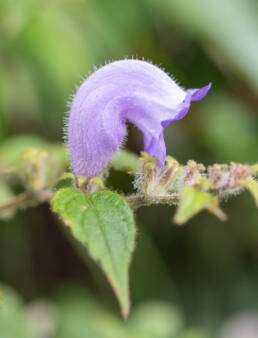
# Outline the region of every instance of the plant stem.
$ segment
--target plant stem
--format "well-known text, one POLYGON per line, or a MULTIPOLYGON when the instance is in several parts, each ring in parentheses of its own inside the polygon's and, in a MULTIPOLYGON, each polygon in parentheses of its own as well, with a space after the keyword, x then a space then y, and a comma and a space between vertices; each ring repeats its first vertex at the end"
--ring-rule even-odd
POLYGON ((153 204, 165 204, 172 205, 177 203, 179 198, 179 194, 177 193, 170 193, 172 194, 164 195, 156 195, 158 196, 150 195, 143 195, 139 194, 127 196, 124 197, 128 204, 133 208, 138 208, 142 206, 153 204))
POLYGON ((31 200, 32 200, 31 197, 32 197, 30 193, 26 192, 24 192, 14 197, 8 201, 4 203, 0 204, 0 212, 3 211, 4 211, 10 208, 20 208, 24 206, 31 200))

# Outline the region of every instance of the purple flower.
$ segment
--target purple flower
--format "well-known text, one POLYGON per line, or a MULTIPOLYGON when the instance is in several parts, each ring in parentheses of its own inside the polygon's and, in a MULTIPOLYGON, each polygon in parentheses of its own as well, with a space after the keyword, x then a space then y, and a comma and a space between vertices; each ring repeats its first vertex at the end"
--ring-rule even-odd
POLYGON ((185 90, 162 70, 148 62, 136 60, 121 60, 103 66, 88 77, 82 84, 77 91, 72 102, 68 123, 68 141, 72 166, 75 176, 84 175, 89 179, 99 174, 120 146, 126 134, 126 120, 130 121, 142 131, 144 140, 144 151, 157 158, 159 167, 164 167, 166 155, 166 148, 163 135, 164 128, 168 126, 171 122, 183 118, 189 110, 191 101, 198 101, 206 95, 212 85, 210 84, 200 89, 191 89, 185 90))

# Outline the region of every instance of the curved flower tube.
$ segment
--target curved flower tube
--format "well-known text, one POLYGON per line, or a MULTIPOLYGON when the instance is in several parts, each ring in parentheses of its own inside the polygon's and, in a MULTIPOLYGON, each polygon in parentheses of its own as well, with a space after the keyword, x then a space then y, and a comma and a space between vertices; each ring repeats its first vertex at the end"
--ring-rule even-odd
POLYGON ((159 167, 163 168, 166 156, 166 148, 163 135, 164 129, 173 121, 181 119, 185 116, 189 109, 191 101, 201 100, 207 93, 212 83, 200 89, 192 89, 184 90, 162 70, 148 62, 136 60, 122 60, 110 63, 100 68, 88 77, 82 84, 77 91, 72 102, 68 122, 68 142, 73 170, 76 176, 84 175, 89 179, 99 174, 106 165, 112 156, 118 149, 126 135, 126 120, 130 121, 142 131, 144 140, 144 151, 157 158, 159 167))

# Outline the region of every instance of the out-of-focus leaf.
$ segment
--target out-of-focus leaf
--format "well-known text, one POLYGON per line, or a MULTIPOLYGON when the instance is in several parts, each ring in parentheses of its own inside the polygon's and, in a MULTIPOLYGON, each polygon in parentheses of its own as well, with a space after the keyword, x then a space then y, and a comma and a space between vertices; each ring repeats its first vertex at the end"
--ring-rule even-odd
POLYGON ((10 62, 10 66, 3 70, 2 76, 4 82, 3 91, 4 113, 6 121, 11 125, 13 125, 17 128, 27 128, 27 125, 38 125, 43 122, 40 118, 40 110, 39 99, 36 86, 36 82, 33 78, 31 72, 30 65, 18 58, 12 57, 10 62), (12 71, 9 71, 11 67, 12 71))
POLYGON ((120 170, 125 171, 131 173, 136 173, 139 168, 140 164, 138 157, 136 155, 125 150, 120 150, 118 151, 117 151, 111 160, 111 166, 115 168, 116 170, 120 170))
POLYGON ((121 325, 117 319, 111 315, 109 317, 103 308, 101 311, 91 299, 86 300, 78 299, 71 299, 67 301, 63 301, 60 305, 60 311, 58 321, 57 332, 55 336, 57 338, 79 338, 83 337, 94 338, 126 338, 125 331, 121 327, 121 325))
POLYGON ((179 332, 182 326, 182 318, 180 312, 173 306, 166 302, 154 301, 141 304, 133 310, 132 315, 128 322, 124 322, 105 309, 102 304, 98 303, 85 289, 80 290, 74 284, 71 288, 62 288, 61 293, 59 289, 58 302, 59 313, 56 338, 79 338, 83 337, 92 338, 175 338, 179 337, 179 332))
POLYGON ((46 299, 36 299, 28 304, 26 309, 27 319, 28 324, 32 333, 33 337, 55 337, 55 334, 58 314, 56 304, 46 299))
POLYGON ((175 287, 174 282, 168 268, 154 242, 143 226, 137 224, 141 230, 137 236, 137 245, 134 256, 134 259, 132 263, 131 282, 134 299, 138 301, 155 298, 164 299, 169 300, 177 296, 177 290, 175 287), (170 289, 170 294, 168 297, 167 290, 170 289), (155 273, 153 273, 153 266, 155 266, 155 273))
POLYGON ((35 3, 34 0, 4 0, 6 1, 1 1, 0 6, 0 33, 3 37, 3 43, 5 43, 5 40, 11 39, 15 37, 19 32, 22 28, 25 23, 28 19, 35 3))
POLYGON ((13 290, 6 286, 0 283, 0 288, 2 295, 0 314, 0 336, 4 338, 30 338, 31 336, 27 323, 25 312, 25 309, 19 296, 13 290))
POLYGON ((177 22, 194 38, 196 38, 205 43, 210 45, 210 51, 217 58, 217 51, 214 52, 214 45, 220 51, 222 55, 224 54, 230 62, 229 64, 236 68, 250 84, 252 88, 258 89, 258 76, 257 57, 258 53, 257 34, 257 23, 255 3, 251 1, 233 0, 227 0, 227 3, 223 0, 182 0, 178 1, 164 0, 150 0, 148 1, 156 7, 164 11, 165 15, 173 20, 173 24, 177 22))
POLYGON ((242 179, 238 182, 242 185, 248 189, 253 196, 257 207, 258 209, 258 182, 251 178, 246 178, 248 179, 242 179))
POLYGON ((188 328, 190 329, 186 329, 180 336, 180 338, 209 338, 210 336, 204 329, 194 328, 188 328))
POLYGON ((57 144, 51 144, 38 136, 24 134, 26 135, 15 136, 8 139, 0 146, 0 167, 6 168, 10 168, 18 174, 33 176, 34 183, 30 182, 33 186, 35 184, 37 185, 33 188, 46 186, 50 187, 56 184, 61 174, 67 166, 68 162, 67 155, 67 151, 64 146, 57 144))
POLYGON ((63 111, 65 102, 74 89, 74 84, 78 84, 82 75, 84 75, 91 65, 90 58, 91 48, 87 48, 87 32, 82 31, 73 17, 69 12, 69 6, 50 6, 44 2, 40 2, 32 17, 26 24, 16 40, 16 46, 19 50, 20 54, 30 63, 32 73, 37 82, 37 86, 40 93, 41 105, 45 114, 55 122, 55 123, 61 119, 56 119, 57 113, 63 111), (51 84, 51 91, 47 90, 51 84))
POLYGON ((103 41, 98 48, 98 53, 104 53, 106 55, 109 53, 119 55, 123 54, 127 51, 131 41, 140 40, 142 45, 146 41, 148 41, 148 34, 146 34, 146 28, 148 27, 147 12, 144 5, 144 1, 140 0, 121 1, 117 0, 108 1, 103 0, 95 1, 90 0, 89 2, 94 18, 91 29, 94 33, 93 39, 97 31, 98 36, 98 41, 103 41), (113 49, 110 49, 111 45, 113 49))
POLYGON ((144 334, 148 337, 153 338, 165 338, 178 337, 182 327, 183 321, 182 317, 179 311, 169 303, 161 302, 156 302, 152 301, 141 305, 133 312, 130 320, 130 324, 135 330, 137 332, 144 334))
POLYGON ((55 338, 79 338, 84 337, 95 338, 124 338, 124 332, 121 332, 121 323, 115 317, 110 314, 108 325, 104 324, 105 318, 108 314, 104 307, 99 305, 98 303, 87 290, 76 285, 66 285, 61 287, 57 292, 58 304, 57 330, 55 338), (114 331, 120 333, 115 335, 114 331), (102 318, 103 320, 103 326, 102 323, 102 318))
POLYGON ((84 244, 88 246, 89 251, 94 260, 99 261, 102 268, 109 280, 117 296, 121 306, 123 316, 128 317, 130 305, 129 299, 128 276, 128 269, 134 247, 135 235, 135 228, 132 211, 122 197, 115 193, 108 191, 97 192, 85 195, 81 192, 71 188, 65 188, 57 191, 52 200, 52 206, 54 211, 60 214, 62 219, 71 229, 75 237, 84 244))
POLYGON ((216 161, 221 162, 235 161, 236 162, 255 162, 257 159, 257 152, 258 140, 256 128, 256 123, 253 112, 236 100, 228 96, 219 94, 212 96, 201 104, 200 123, 202 130, 203 140, 210 150, 212 150, 216 157, 216 161))
MULTIPOLYGON (((5 135, 7 131, 7 127, 4 114, 4 94, 3 89, 4 81, 1 75, 0 80, 0 142, 2 141, 5 136, 5 135)), ((0 37, 1 39, 1 35, 0 37)))
POLYGON ((206 192, 198 191, 193 187, 191 186, 185 186, 182 190, 181 200, 180 200, 178 208, 174 217, 174 222, 177 224, 183 224, 207 206, 211 199, 212 195, 206 192))
POLYGON ((26 177, 26 183, 35 191, 40 190, 46 186, 47 176, 46 178, 47 160, 48 154, 45 150, 39 149, 30 148, 23 151, 21 158, 22 163, 21 166, 21 170, 22 174, 26 177))
MULTIPOLYGON (((151 338, 148 334, 142 332, 142 328, 138 329, 133 320, 131 326, 131 320, 124 322, 105 309, 102 304, 100 304, 95 300, 86 291, 67 295, 67 290, 64 290, 65 292, 58 303, 59 312, 56 338, 79 338, 83 337, 92 338, 151 338)), ((162 338, 162 336, 155 336, 155 338, 162 338)), ((155 321, 155 317, 151 318, 155 321)))
POLYGON ((15 166, 19 164, 21 159, 21 153, 28 148, 32 148, 36 149, 45 148, 49 144, 45 140, 35 135, 29 135, 25 134, 27 135, 22 135, 14 136, 6 140, 0 146, 0 164, 11 166, 15 166))

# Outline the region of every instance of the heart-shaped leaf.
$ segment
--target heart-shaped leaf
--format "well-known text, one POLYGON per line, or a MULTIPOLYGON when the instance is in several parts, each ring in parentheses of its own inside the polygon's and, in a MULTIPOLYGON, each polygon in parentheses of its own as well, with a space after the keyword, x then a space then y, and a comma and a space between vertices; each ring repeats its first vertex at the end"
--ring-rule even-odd
POLYGON ((54 211, 58 213, 66 224, 71 227, 72 233, 78 240, 87 245, 90 254, 94 260, 98 261, 111 284, 117 296, 122 310, 122 314, 125 319, 128 316, 130 307, 128 281, 128 270, 134 245, 136 231, 134 221, 133 214, 129 206, 121 196, 111 191, 103 191, 86 194, 72 188, 65 188, 57 191, 52 200, 52 206, 54 211))

